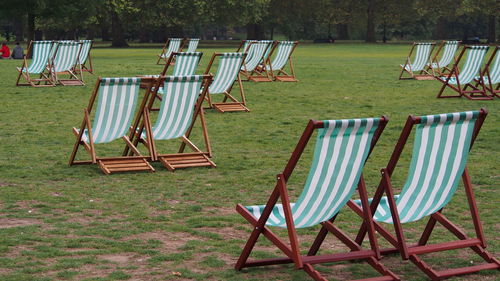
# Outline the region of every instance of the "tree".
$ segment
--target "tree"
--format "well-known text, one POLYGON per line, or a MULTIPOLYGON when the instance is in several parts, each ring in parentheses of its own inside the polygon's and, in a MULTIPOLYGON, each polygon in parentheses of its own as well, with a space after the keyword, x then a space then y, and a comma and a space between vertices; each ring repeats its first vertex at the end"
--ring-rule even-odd
POLYGON ((367 26, 366 37, 365 41, 368 42, 376 42, 375 31, 375 0, 368 0, 367 11, 367 26))

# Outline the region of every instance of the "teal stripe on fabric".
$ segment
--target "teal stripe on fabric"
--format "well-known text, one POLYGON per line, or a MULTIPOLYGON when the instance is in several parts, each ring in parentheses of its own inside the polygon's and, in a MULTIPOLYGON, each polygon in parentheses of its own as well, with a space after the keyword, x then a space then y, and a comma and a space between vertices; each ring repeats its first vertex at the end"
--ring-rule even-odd
MULTIPOLYGON (((489 67, 489 72, 490 76, 489 77, 485 76, 483 78, 485 83, 490 83, 490 79, 489 78, 491 78, 491 84, 496 84, 500 83, 500 51, 496 51, 496 56, 493 62, 489 67)), ((477 80, 480 77, 476 77, 477 80)))
POLYGON ((53 43, 52 41, 34 41, 32 45, 32 59, 30 65, 23 71, 33 74, 39 74, 44 72, 46 68, 49 61, 50 57, 51 50, 53 43))
POLYGON ((248 53, 244 63, 246 65, 241 68, 241 70, 245 70, 249 72, 253 71, 262 60, 267 48, 269 47, 269 43, 268 42, 264 42, 258 41, 258 42, 251 44, 248 49, 248 53))
POLYGON ((440 67, 446 67, 453 61, 455 53, 458 48, 459 45, 459 41, 446 41, 444 47, 443 46, 444 51, 442 56, 438 63, 439 68, 440 67))
MULTIPOLYGON (((102 78, 99 87, 97 108, 95 114, 92 127, 92 135, 94 143, 107 143, 126 135, 134 117, 136 108, 140 83, 141 79, 135 77, 131 78, 102 78)), ((88 133, 85 129, 83 140, 88 142, 88 133)))
POLYGON ((81 40, 78 42, 82 43, 81 51, 80 52, 80 56, 79 60, 81 64, 85 64, 89 56, 91 49, 92 44, 92 40, 81 40))
POLYGON ((423 70, 426 65, 428 65, 430 56, 431 55, 432 45, 431 43, 416 43, 416 53, 415 57, 413 61, 410 65, 406 65, 406 70, 411 71, 419 71, 423 70))
POLYGON ((229 90, 233 84, 236 79, 243 62, 244 53, 225 53, 220 56, 219 66, 216 74, 212 83, 209 88, 209 94, 221 94, 229 90))
POLYGON ((191 53, 187 52, 180 52, 182 53, 177 53, 175 59, 175 63, 173 72, 172 76, 183 76, 194 75, 196 71, 196 69, 199 64, 199 62, 203 53, 199 52, 195 52, 191 53))
POLYGON ((167 50, 160 56, 163 58, 169 58, 171 54, 175 52, 179 52, 181 43, 183 39, 181 38, 169 38, 169 44, 167 50))
MULTIPOLYGON (((416 126, 415 138, 412 158, 407 178, 401 193, 396 201, 401 223, 416 221, 441 209, 450 201, 456 190, 465 167, 471 143, 474 126, 478 116, 478 111, 464 112, 423 116, 421 123, 416 126)), ((388 205, 381 204, 374 215, 374 219, 381 222, 392 223, 392 217, 388 205)))
MULTIPOLYGON (((369 118, 367 119, 335 120, 327 120, 323 121, 325 125, 323 129, 319 129, 312 164, 303 190, 296 202, 291 204, 294 223, 296 228, 301 228, 313 226, 328 220, 337 214, 352 196, 356 189, 365 163, 369 153, 372 139, 375 132, 379 125, 380 118, 369 118)), ((277 204, 266 224, 271 226, 286 227, 286 222, 284 217, 282 205, 277 204)), ((259 218, 264 206, 247 206, 246 208, 259 218)))
POLYGON ((276 55, 271 63, 271 69, 276 70, 280 70, 285 66, 289 59, 292 51, 295 44, 295 42, 291 41, 281 41, 279 42, 278 43, 277 50, 277 54, 276 55))
POLYGON ((198 44, 199 44, 200 39, 198 38, 191 38, 189 41, 188 45, 188 49, 187 52, 196 52, 198 44))
POLYGON ((72 41, 70 42, 58 42, 58 45, 53 63, 53 67, 55 72, 62 72, 70 70, 77 64, 78 56, 82 43, 72 41))
POLYGON ((472 82, 475 77, 479 75, 480 69, 486 54, 489 48, 488 46, 471 46, 467 51, 467 57, 466 61, 461 70, 458 76, 459 82, 462 84, 466 84, 472 82))

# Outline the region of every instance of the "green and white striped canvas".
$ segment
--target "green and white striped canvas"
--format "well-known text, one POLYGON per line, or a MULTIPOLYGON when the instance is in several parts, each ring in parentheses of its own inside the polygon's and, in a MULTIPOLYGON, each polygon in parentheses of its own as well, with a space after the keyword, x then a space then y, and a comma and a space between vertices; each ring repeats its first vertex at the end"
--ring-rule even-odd
MULTIPOLYGON (((479 114, 477 111, 421 116, 421 123, 416 126, 416 130, 412 157, 407 179, 400 195, 396 197, 396 203, 401 223, 416 221, 441 209, 450 201, 456 190, 465 167, 471 145, 471 141, 476 120, 479 114)), ((374 219, 380 222, 393 223, 387 198, 383 198, 374 215, 374 219)))
MULTIPOLYGON (((500 51, 497 51, 496 56, 493 63, 489 67, 489 71, 491 80, 491 84, 495 84, 500 83, 500 51)), ((487 76, 483 76, 484 81, 485 83, 489 83, 489 79, 487 76)), ((479 77, 476 77, 476 79, 479 79, 479 77)))
POLYGON ((247 50, 250 43, 259 42, 256 40, 245 40, 243 45, 241 49, 239 51, 242 53, 248 52, 248 50, 247 50))
POLYGON ((408 64, 404 66, 406 71, 412 71, 414 72, 423 70, 426 65, 428 65, 430 56, 431 54, 432 47, 432 43, 416 43, 416 54, 414 59, 412 63, 408 65, 408 64))
MULTIPOLYGON (((95 112, 92 128, 93 143, 107 143, 126 135, 132 123, 135 113, 141 79, 134 77, 132 78, 102 78, 99 85, 98 100, 97 108, 95 112)), ((89 137, 86 129, 83 134, 83 140, 88 143, 89 137)))
POLYGON ((81 40, 78 42, 82 43, 81 51, 80 52, 80 56, 79 60, 81 64, 85 64, 89 56, 91 49, 92 44, 92 40, 81 40))
POLYGON ((52 41, 34 41, 32 45, 32 59, 30 64, 28 68, 23 70, 23 72, 27 72, 33 74, 39 74, 44 72, 46 68, 49 61, 50 57, 51 50, 53 43, 52 41))
POLYGON ((59 41, 53 62, 53 70, 56 72, 62 72, 71 70, 78 63, 78 57, 81 47, 82 43, 72 41, 67 43, 67 41, 63 42, 59 41))
MULTIPOLYGON (((152 129, 153 139, 158 140, 166 140, 176 138, 183 136, 190 125, 193 117, 194 109, 197 100, 200 94, 203 79, 203 75, 193 75, 189 76, 167 76, 164 86, 165 89, 168 94, 164 95, 160 106, 160 110, 155 124, 152 129)), ((145 138, 145 134, 143 132, 143 138, 145 138)))
POLYGON ((455 53, 458 48, 460 42, 458 41, 445 41, 445 44, 443 48, 443 54, 438 63, 433 63, 432 66, 434 68, 441 67, 439 68, 446 67, 453 61, 455 53))
POLYGON ((181 76, 194 75, 203 53, 199 52, 181 52, 176 54, 174 68, 172 76, 181 76))
MULTIPOLYGON (((373 136, 380 123, 378 118, 369 118, 365 119, 337 120, 324 120, 324 128, 319 129, 313 160, 305 186, 296 203, 290 203, 294 222, 296 228, 302 228, 316 225, 329 219, 336 215, 352 196, 356 189, 366 160, 369 153, 373 136)), ((276 204, 266 224, 270 226, 286 227, 286 223, 282 204, 276 204)), ((260 218, 265 205, 245 206, 255 217, 260 218)))
POLYGON ((170 38, 169 40, 169 44, 167 50, 160 56, 163 58, 169 58, 172 53, 175 52, 179 52, 181 43, 183 39, 181 38, 170 38))
MULTIPOLYGON (((488 52, 489 46, 471 46, 467 51, 467 57, 466 61, 462 67, 458 77, 460 84, 464 85, 473 81, 474 78, 479 75, 482 64, 487 52, 488 52)), ((452 76, 449 81, 449 84, 457 84, 456 76, 452 76)), ((439 77, 444 81, 446 81, 447 77, 439 77)))
POLYGON ((200 40, 199 38, 191 38, 189 41, 188 45, 188 49, 187 52, 196 52, 198 44, 200 40))
POLYGON ((295 44, 293 41, 280 41, 278 43, 276 56, 274 58, 271 63, 271 69, 275 70, 279 70, 283 68, 286 64, 288 61, 292 51, 295 44))
POLYGON ((220 94, 226 92, 233 84, 236 79, 243 61, 244 53, 221 53, 218 69, 213 81, 208 90, 210 94, 220 94))
POLYGON ((267 60, 272 49, 272 47, 273 41, 271 40, 262 40, 259 42, 267 43, 268 45, 268 47, 265 52, 264 55, 263 61, 259 62, 262 63, 262 62, 267 60))
POLYGON ((269 47, 269 43, 260 41, 257 42, 252 44, 251 44, 248 49, 248 53, 246 58, 245 59, 245 66, 242 66, 241 70, 245 70, 249 72, 253 71, 262 60, 267 48, 269 47))

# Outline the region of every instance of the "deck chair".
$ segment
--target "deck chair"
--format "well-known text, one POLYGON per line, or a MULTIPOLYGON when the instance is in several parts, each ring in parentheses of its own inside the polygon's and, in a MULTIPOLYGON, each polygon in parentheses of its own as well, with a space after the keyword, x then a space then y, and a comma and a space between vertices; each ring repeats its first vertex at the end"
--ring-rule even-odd
POLYGON ((425 80, 429 80, 433 79, 433 75, 425 69, 427 65, 431 64, 431 54, 435 46, 435 43, 420 43, 414 42, 407 58, 404 65, 400 65, 402 69, 398 80, 408 79, 425 80), (411 60, 412 55, 415 48, 416 50, 414 61, 411 60), (402 77, 406 72, 411 77, 402 77))
POLYGON ((435 78, 443 84, 437 96, 439 98, 448 98, 465 97, 472 100, 486 100, 493 99, 486 92, 486 90, 483 77, 479 77, 478 81, 473 80, 480 74, 481 66, 489 48, 488 46, 464 46, 451 71, 447 76, 444 77, 440 76, 435 78), (448 87, 459 94, 454 95, 443 95, 444 90, 448 87), (467 52, 465 63, 459 72, 459 64, 464 57, 467 52), (472 88, 469 90, 466 88, 472 88))
POLYGON ((438 49, 432 59, 431 62, 427 67, 427 71, 432 71, 434 76, 443 76, 446 72, 450 72, 452 70, 448 66, 456 61, 455 54, 461 42, 462 41, 442 41, 438 49), (438 62, 437 58, 441 53, 441 52, 442 51, 441 57, 438 62))
POLYGON ((166 76, 164 84, 167 93, 163 98, 160 106, 160 110, 154 125, 152 124, 149 113, 153 102, 150 102, 145 112, 145 117, 141 125, 137 130, 137 134, 133 144, 141 142, 152 149, 150 154, 152 161, 160 161, 170 172, 180 168, 197 167, 216 167, 215 163, 209 159, 212 155, 202 104, 211 81, 212 77, 205 75, 193 75, 191 76, 166 76), (180 139, 181 143, 178 153, 164 154, 158 153, 157 144, 160 140, 180 139), (194 144, 189 138, 198 116, 200 117, 200 125, 205 144, 205 150, 203 151, 194 144), (186 145, 194 151, 190 153, 184 152, 186 145), (206 85, 203 89, 202 90, 202 85, 206 85))
POLYGON ((196 52, 200 39, 198 38, 189 38, 188 41, 188 48, 187 52, 196 52))
POLYGON ((247 49, 247 55, 245 59, 244 63, 240 71, 242 75, 244 75, 247 79, 247 81, 257 81, 251 77, 258 74, 255 70, 258 65, 263 61, 267 49, 271 47, 272 41, 259 41, 257 42, 249 43, 247 49))
MULTIPOLYGON (((93 74, 93 69, 91 57, 90 53, 92 49, 93 45, 93 41, 91 40, 79 40, 82 44, 82 48, 80 54, 79 60, 81 64, 81 70, 93 74)), ((80 69, 75 69, 76 72, 80 69)))
POLYGON ((272 82, 272 74, 269 69, 269 57, 274 49, 276 45, 276 42, 271 40, 262 40, 258 42, 260 42, 269 44, 269 46, 266 50, 261 60, 250 77, 250 80, 256 82, 272 82))
POLYGON ((205 72, 205 75, 212 75, 210 71, 217 56, 220 58, 216 74, 213 81, 208 90, 206 97, 209 107, 207 108, 212 108, 222 113, 227 112, 244 111, 248 112, 250 111, 246 106, 246 102, 241 78, 239 73, 245 59, 247 53, 241 53, 237 52, 235 53, 214 53, 205 72), (236 99, 231 93, 236 80, 238 84, 241 100, 236 99), (213 102, 213 95, 219 95, 221 94, 225 95, 222 102, 213 102))
POLYGON ((166 63, 170 57, 172 53, 181 51, 184 40, 183 38, 169 38, 165 44, 163 48, 161 53, 158 56, 157 64, 161 64, 160 62, 162 61, 166 63))
POLYGON ((279 41, 273 51, 269 56, 269 69, 272 76, 275 81, 290 82, 297 82, 295 74, 291 55, 297 46, 299 41, 279 41), (286 64, 289 64, 290 74, 285 71, 286 64), (274 59, 271 62, 270 59, 274 54, 274 59))
POLYGON ((31 86, 36 87, 53 86, 55 85, 50 78, 47 72, 47 66, 49 62, 50 54, 53 43, 52 41, 31 41, 28 48, 28 55, 31 54, 32 58, 31 62, 28 66, 27 55, 23 59, 23 63, 21 67, 17 67, 19 74, 16 82, 16 86, 31 86), (28 83, 19 83, 22 76, 28 83), (37 78, 31 77, 35 75, 39 77, 37 78), (45 84, 40 84, 43 82, 45 84))
POLYGON ((266 205, 244 206, 238 203, 236 210, 252 225, 253 230, 235 266, 237 270, 247 267, 293 263, 297 269, 302 269, 315 280, 327 280, 313 268, 313 264, 353 260, 365 260, 377 271, 384 276, 380 280, 399 280, 399 278, 377 261, 380 256, 369 207, 365 209, 364 220, 368 225, 371 249, 363 249, 334 224, 337 215, 357 189, 365 207, 368 205, 366 189, 362 174, 362 170, 367 158, 381 134, 387 122, 386 117, 365 119, 310 121, 300 139, 283 172, 277 175, 277 183, 266 205), (286 184, 315 129, 318 133, 312 164, 303 190, 295 203, 291 203, 286 184), (285 257, 256 260, 247 260, 261 234, 283 252, 285 257), (319 224, 322 226, 307 255, 301 255, 296 229, 314 226, 319 224), (329 232, 335 236, 349 248, 350 252, 342 253, 316 255, 324 239, 329 232), (271 231, 271 227, 287 228, 290 246, 271 231), (277 203, 280 198, 282 204, 277 203))
MULTIPOLYGON (((140 152, 127 136, 136 112, 139 88, 141 83, 146 85, 149 92, 155 78, 135 78, 99 78, 90 99, 88 106, 84 110, 84 118, 79 129, 73 127, 73 132, 77 139, 70 157, 69 165, 82 164, 97 164, 104 174, 110 174, 115 172, 138 171, 154 171, 154 168, 147 162, 147 156, 142 156, 140 152), (104 157, 98 157, 96 153, 95 144, 108 143, 119 138, 121 138, 131 150, 134 156, 104 157), (80 146, 83 146, 91 156, 91 160, 82 160, 76 161, 75 157, 80 146), (97 108, 95 111, 93 122, 91 124, 90 115, 97 100, 97 108)), ((143 112, 139 110, 139 115, 143 112)))
POLYGON ((475 77, 476 84, 476 88, 481 82, 481 78, 484 83, 484 87, 490 92, 492 97, 500 98, 500 57, 499 46, 496 46, 494 50, 481 73, 480 77, 475 77), (496 89, 494 86, 496 83, 496 89))
MULTIPOLYGON (((408 259, 433 280, 438 280, 457 275, 472 273, 480 270, 500 268, 500 262, 485 250, 486 244, 466 164, 469 152, 487 114, 485 109, 479 111, 475 111, 423 116, 419 117, 409 116, 400 136, 399 140, 386 168, 382 169, 382 178, 374 197, 371 201, 371 210, 374 214, 375 228, 394 248, 382 249, 383 254, 399 252, 404 260, 408 259), (423 254, 469 247, 488 263, 459 268, 437 271, 418 256, 423 254), (462 178, 469 207, 476 234, 476 238, 469 237, 465 232, 444 216, 443 210, 450 201, 457 189, 460 178, 462 178), (394 170, 411 132, 414 126, 416 129, 413 151, 408 176, 400 194, 395 196, 391 181, 394 170), (402 224, 417 221, 429 217, 427 224, 417 244, 410 245, 406 242, 402 224), (458 240, 431 244, 428 242, 434 228, 438 222, 459 239, 458 240), (393 224, 396 236, 384 228, 383 223, 393 224)), ((360 207, 360 201, 348 203, 359 215, 363 214, 364 207, 360 207)), ((355 242, 361 243, 366 232, 366 226, 362 225, 355 242)))
POLYGON ((81 64, 79 60, 79 55, 82 47, 82 43, 73 41, 59 41, 55 50, 54 55, 49 64, 49 69, 52 81, 56 84, 59 84, 65 86, 73 86, 71 85, 81 86, 85 85, 83 81, 83 73, 81 70, 81 64), (62 79, 60 76, 65 74, 69 75, 69 79, 62 79), (79 71, 75 71, 76 68, 79 71))

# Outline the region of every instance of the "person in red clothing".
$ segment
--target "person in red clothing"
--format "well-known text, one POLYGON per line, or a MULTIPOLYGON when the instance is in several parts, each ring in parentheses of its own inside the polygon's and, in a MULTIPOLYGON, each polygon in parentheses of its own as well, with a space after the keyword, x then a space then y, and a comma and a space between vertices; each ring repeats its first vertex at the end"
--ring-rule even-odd
POLYGON ((1 57, 3 59, 9 59, 10 57, 10 50, 6 44, 7 43, 2 43, 2 48, 1 46, 0 53, 2 54, 1 57))

